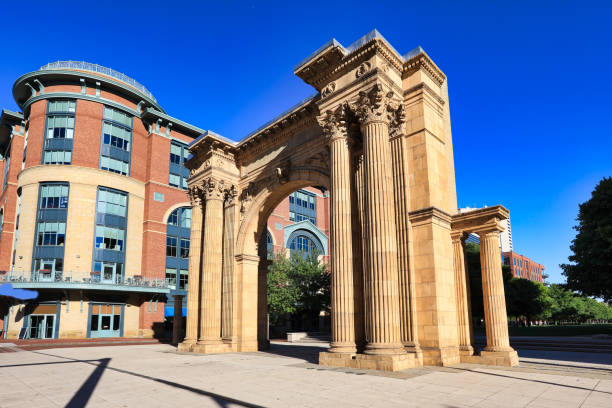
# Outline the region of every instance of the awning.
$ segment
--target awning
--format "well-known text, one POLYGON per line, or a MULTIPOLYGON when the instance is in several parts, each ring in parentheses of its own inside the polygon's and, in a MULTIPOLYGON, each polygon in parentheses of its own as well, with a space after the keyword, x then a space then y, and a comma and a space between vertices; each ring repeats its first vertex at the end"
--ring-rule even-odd
MULTIPOLYGON (((167 317, 174 317, 174 307, 170 306, 166 307, 165 308, 165 312, 164 316, 167 317)), ((186 317, 187 313, 187 309, 188 308, 184 307, 182 309, 182 316, 185 317, 186 317)))

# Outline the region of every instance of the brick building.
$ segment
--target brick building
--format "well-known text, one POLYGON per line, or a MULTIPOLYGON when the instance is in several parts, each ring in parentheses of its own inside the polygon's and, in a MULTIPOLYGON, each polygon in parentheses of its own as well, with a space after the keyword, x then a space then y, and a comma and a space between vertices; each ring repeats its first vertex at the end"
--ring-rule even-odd
POLYGON ((540 282, 543 282, 543 273, 545 268, 544 266, 533 261, 527 257, 519 254, 513 251, 503 252, 503 264, 510 266, 514 278, 522 278, 540 282))
POLYGON ((188 155, 187 144, 206 131, 169 116, 146 88, 134 80, 111 69, 85 62, 53 62, 16 80, 12 95, 23 113, 2 110, 0 125, 0 283, 11 282, 14 287, 34 289, 39 292, 38 300, 26 304, 6 305, 0 312, 0 328, 8 338, 131 337, 149 337, 162 328, 166 301, 176 292, 183 293, 187 283, 191 212, 190 203, 186 192, 188 171, 183 165, 188 155))

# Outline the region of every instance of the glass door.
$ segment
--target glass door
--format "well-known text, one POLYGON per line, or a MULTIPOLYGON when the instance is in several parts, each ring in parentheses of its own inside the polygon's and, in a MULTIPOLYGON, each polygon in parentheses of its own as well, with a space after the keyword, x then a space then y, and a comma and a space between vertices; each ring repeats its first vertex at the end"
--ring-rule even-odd
POLYGON ((114 277, 115 273, 116 265, 115 263, 103 263, 102 268, 102 282, 105 283, 114 283, 114 277))
POLYGON ((120 313, 121 307, 120 305, 94 305, 92 311, 90 327, 90 337, 94 338, 107 337, 120 337, 121 323, 121 317, 120 313))
POLYGON ((55 315, 30 315, 29 338, 34 339, 49 339, 54 337, 55 319, 55 315))

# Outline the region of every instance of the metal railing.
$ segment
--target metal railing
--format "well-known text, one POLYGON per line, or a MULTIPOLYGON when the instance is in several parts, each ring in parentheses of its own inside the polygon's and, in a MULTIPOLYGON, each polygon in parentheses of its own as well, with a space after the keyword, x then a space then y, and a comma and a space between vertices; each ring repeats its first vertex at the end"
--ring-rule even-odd
POLYGON ((41 67, 40 70, 50 70, 73 69, 94 72, 109 76, 117 79, 135 88, 154 101, 157 102, 151 92, 147 90, 144 86, 132 78, 113 69, 96 64, 80 61, 56 61, 58 62, 49 63, 41 67))
POLYGON ((8 272, 4 274, 0 274, 0 283, 52 283, 69 285, 72 284, 83 284, 106 285, 133 287, 156 288, 168 289, 168 279, 147 279, 140 276, 136 276, 124 278, 123 276, 117 276, 113 279, 109 280, 102 279, 99 273, 91 273, 89 277, 83 275, 82 271, 78 273, 68 272, 59 272, 57 271, 52 274, 42 273, 34 271, 35 272, 8 272))

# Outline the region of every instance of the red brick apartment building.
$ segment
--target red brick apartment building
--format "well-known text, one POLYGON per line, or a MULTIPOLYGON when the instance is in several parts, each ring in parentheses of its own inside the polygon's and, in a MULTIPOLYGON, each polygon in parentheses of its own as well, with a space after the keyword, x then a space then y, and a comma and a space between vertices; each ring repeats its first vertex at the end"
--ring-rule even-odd
POLYGON ((529 279, 534 281, 543 282, 543 273, 545 268, 544 266, 533 261, 527 257, 516 253, 512 251, 502 253, 504 265, 509 265, 512 271, 513 277, 520 278, 529 279))

